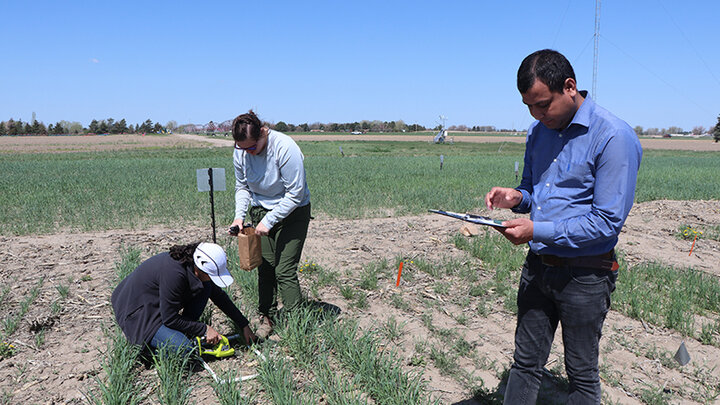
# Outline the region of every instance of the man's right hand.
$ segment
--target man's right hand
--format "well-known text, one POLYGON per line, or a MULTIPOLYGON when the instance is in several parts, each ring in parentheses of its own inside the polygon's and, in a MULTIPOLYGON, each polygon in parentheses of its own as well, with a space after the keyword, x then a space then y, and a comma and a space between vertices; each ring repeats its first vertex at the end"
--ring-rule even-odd
POLYGON ((485 195, 485 202, 488 209, 491 210, 495 208, 512 208, 518 205, 522 200, 522 193, 516 189, 500 187, 494 187, 485 195))

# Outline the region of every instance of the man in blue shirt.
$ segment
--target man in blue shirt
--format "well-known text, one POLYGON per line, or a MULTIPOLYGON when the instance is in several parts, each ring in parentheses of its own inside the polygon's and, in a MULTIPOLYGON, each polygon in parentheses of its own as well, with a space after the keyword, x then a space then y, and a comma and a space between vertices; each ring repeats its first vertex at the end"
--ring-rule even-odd
POLYGON ((633 203, 637 174, 643 152, 636 135, 629 125, 593 102, 586 91, 578 91, 573 68, 563 55, 553 50, 540 50, 526 57, 518 70, 517 85, 523 101, 536 121, 528 129, 522 181, 518 188, 493 187, 484 197, 488 209, 509 208, 518 213, 530 213, 530 217, 505 221, 500 232, 514 244, 528 243, 529 249, 519 286, 514 359, 505 394, 505 403, 516 404, 535 403, 543 369, 548 357, 557 325, 561 323, 569 385, 568 403, 600 403, 601 395, 598 368, 598 349, 602 326, 610 305, 610 296, 615 287, 617 268, 614 250, 619 234, 633 203))

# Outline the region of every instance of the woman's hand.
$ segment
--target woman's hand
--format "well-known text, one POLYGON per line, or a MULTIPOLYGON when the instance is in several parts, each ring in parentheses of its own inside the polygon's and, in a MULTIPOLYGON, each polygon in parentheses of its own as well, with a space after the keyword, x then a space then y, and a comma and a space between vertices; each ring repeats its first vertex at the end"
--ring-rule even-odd
POLYGON ((213 328, 209 325, 207 325, 206 334, 205 336, 206 342, 212 345, 219 343, 221 338, 219 333, 213 328))
POLYGON ((245 340, 246 345, 250 346, 258 341, 258 338, 250 328, 247 324, 242 330, 243 336, 245 340))
POLYGON ((261 221, 256 228, 255 230, 255 234, 258 235, 262 236, 266 236, 269 234, 269 230, 261 221))
POLYGON ((228 228, 228 234, 232 235, 236 235, 232 230, 233 227, 236 226, 238 227, 238 234, 242 232, 243 228, 243 220, 238 218, 237 220, 236 218, 228 228))

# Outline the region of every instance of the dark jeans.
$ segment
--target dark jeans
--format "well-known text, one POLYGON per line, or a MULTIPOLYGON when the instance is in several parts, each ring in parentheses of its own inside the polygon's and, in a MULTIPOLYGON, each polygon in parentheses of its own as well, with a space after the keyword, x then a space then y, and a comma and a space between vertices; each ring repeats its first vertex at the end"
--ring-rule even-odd
POLYGON ((523 267, 518 293, 518 316, 515 337, 514 362, 510 371, 504 399, 504 404, 535 404, 541 381, 542 370, 548 358, 557 325, 561 323, 566 368, 569 380, 568 404, 600 404, 601 396, 598 366, 599 344, 603 323, 610 306, 610 296, 615 287, 617 271, 565 266, 554 267, 543 265, 538 256, 530 252, 523 267))
MULTIPOLYGON (((183 354, 188 354, 192 352, 196 349, 196 342, 187 337, 183 332, 161 325, 153 337, 150 343, 150 347, 155 350, 163 345, 183 354)), ((209 298, 212 288, 212 281, 207 281, 202 283, 204 284, 204 292, 188 302, 184 308, 182 316, 191 320, 196 320, 200 318, 209 298)))
MULTIPOLYGON (((308 204, 297 208, 272 228, 267 236, 262 236, 261 240, 263 261, 258 270, 259 312, 272 319, 277 315, 278 293, 282 299, 284 310, 291 312, 299 307, 302 302, 302 296, 297 271, 308 229, 311 213, 311 206, 308 204)), ((268 211, 261 207, 251 207, 250 214, 254 226, 258 225, 268 211)))

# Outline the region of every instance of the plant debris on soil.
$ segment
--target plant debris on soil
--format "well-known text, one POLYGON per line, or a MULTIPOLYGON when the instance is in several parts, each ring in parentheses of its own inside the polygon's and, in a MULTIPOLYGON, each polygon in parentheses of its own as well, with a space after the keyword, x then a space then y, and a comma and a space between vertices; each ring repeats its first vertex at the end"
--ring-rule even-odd
MULTIPOLYGON (((16 347, 13 355, 0 360, 0 392, 13 403, 85 403, 84 395, 95 383, 94 378, 102 371, 98 358, 107 345, 104 330, 114 323, 109 299, 115 275, 114 266, 120 259, 124 246, 142 249, 142 260, 175 244, 211 239, 211 229, 188 225, 180 231, 174 227, 156 227, 142 231, 120 229, 96 232, 0 237, 3 246, 0 285, 8 289, 0 305, 4 317, 17 313, 21 303, 44 276, 37 296, 8 342, 16 347)), ((355 307, 333 286, 322 288, 316 298, 340 307, 344 316, 358 319, 362 328, 371 329, 393 317, 402 327, 402 334, 391 343, 405 369, 421 370, 432 394, 443 403, 477 403, 467 388, 426 359, 413 358, 415 343, 432 339, 425 317, 431 316, 435 328, 451 329, 468 343, 478 362, 460 358, 458 366, 481 381, 491 393, 501 382, 501 374, 512 362, 515 316, 498 303, 483 317, 471 306, 463 307, 452 297, 468 292, 459 279, 440 280, 416 271, 409 265, 402 272, 413 273, 413 281, 396 286, 396 275, 378 280, 379 288, 368 293, 366 308, 355 307), (439 281, 448 281, 448 294, 439 293, 432 288, 439 281), (408 305, 406 310, 392 304, 393 297, 401 297, 408 305)), ((685 403, 706 403, 698 392, 706 390, 710 396, 720 385, 720 349, 669 330, 610 311, 605 323, 601 345, 601 364, 604 394, 615 403, 642 403, 642 389, 655 388, 685 403), (684 367, 644 355, 649 352, 673 354, 684 340, 692 362, 684 367)), ((355 285, 363 266, 385 259, 392 264, 398 257, 437 260, 448 258, 471 262, 480 272, 482 264, 451 243, 463 224, 459 221, 430 214, 415 216, 352 220, 316 218, 311 223, 303 258, 338 273, 340 284, 355 285)), ((676 237, 681 226, 711 227, 720 225, 720 203, 716 201, 652 201, 635 205, 623 229, 618 247, 632 271, 632 265, 643 262, 659 262, 680 268, 691 267, 716 277, 720 276, 720 241, 709 238, 699 238, 690 254, 691 241, 676 237)), ((242 352, 234 358, 213 363, 213 367, 237 367, 242 375, 254 374, 256 365, 249 355, 242 352)), ((562 368, 562 343, 559 330, 546 369, 562 368)), ((213 389, 205 386, 192 391, 197 404, 214 402, 213 389)), ((510 211, 494 211, 493 217, 513 218, 510 211)), ((304 290, 308 289, 307 275, 300 275, 304 290)))

